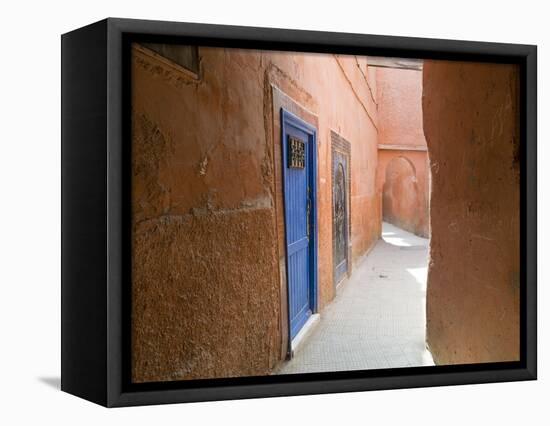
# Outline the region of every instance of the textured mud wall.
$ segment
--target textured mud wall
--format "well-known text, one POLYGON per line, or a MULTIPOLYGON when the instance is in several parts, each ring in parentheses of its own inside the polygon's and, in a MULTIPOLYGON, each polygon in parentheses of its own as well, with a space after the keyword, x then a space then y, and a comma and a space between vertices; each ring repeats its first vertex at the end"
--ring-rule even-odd
POLYGON ((196 80, 135 48, 133 52, 132 110, 133 128, 133 238, 132 345, 133 380, 137 382, 261 374, 268 373, 278 360, 279 338, 278 268, 275 247, 275 215, 272 198, 273 170, 271 162, 271 147, 267 144, 262 113, 261 79, 257 74, 257 67, 245 66, 236 60, 228 62, 224 50, 212 49, 204 51, 201 79, 196 80))
POLYGON ((427 302, 427 340, 437 364, 453 364, 519 360, 519 160, 518 69, 512 65, 461 63, 428 61, 424 63, 423 91, 424 129, 430 153, 432 174, 431 213, 431 259, 428 279, 427 302))
POLYGON ((422 121, 422 72, 417 70, 385 68, 376 68, 379 135, 379 163, 377 177, 377 189, 382 202, 383 218, 387 221, 423 237, 429 237, 429 177, 428 156, 422 121), (403 173, 407 168, 408 163, 408 178, 395 178, 395 168, 401 166, 403 173))
POLYGON ((132 332, 132 377, 135 382, 268 374, 286 355, 287 316, 284 259, 284 225, 281 178, 279 109, 284 106, 318 128, 319 305, 321 310, 334 296, 332 277, 330 130, 339 131, 352 145, 352 176, 358 178, 352 186, 352 252, 355 260, 377 241, 380 209, 374 181, 377 161, 376 106, 374 102, 375 83, 364 59, 329 55, 308 55, 210 48, 199 48, 200 74, 197 79, 135 45, 132 60, 133 181, 132 186, 133 237, 132 332))

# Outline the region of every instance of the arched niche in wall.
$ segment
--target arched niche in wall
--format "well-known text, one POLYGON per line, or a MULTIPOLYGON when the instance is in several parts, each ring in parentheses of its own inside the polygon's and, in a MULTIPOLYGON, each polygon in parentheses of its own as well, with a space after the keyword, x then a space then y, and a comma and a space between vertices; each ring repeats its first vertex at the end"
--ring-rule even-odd
POLYGON ((411 232, 414 232, 418 217, 418 190, 416 174, 416 170, 413 163, 407 158, 403 156, 399 156, 394 158, 387 164, 385 172, 385 179, 383 187, 383 197, 382 202, 383 220, 411 232))

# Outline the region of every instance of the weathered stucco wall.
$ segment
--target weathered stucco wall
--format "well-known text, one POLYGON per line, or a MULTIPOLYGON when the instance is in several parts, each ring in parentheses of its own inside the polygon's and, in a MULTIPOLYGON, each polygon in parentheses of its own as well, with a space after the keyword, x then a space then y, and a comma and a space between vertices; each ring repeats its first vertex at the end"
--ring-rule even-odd
POLYGON ((133 380, 138 382, 258 374, 265 374, 275 365, 279 351, 278 298, 275 277, 278 271, 276 252, 272 242, 276 239, 275 217, 272 198, 273 167, 271 161, 271 147, 267 144, 262 116, 263 100, 255 89, 262 86, 257 73, 257 56, 250 57, 250 66, 244 66, 237 60, 227 62, 224 50, 210 49, 204 54, 201 79, 197 80, 134 48, 132 74, 133 163, 132 198, 133 227, 132 342, 133 380))
POLYGON ((429 172, 427 148, 423 130, 422 115, 422 71, 416 70, 389 68, 376 68, 379 135, 379 155, 377 179, 377 190, 381 200, 382 215, 384 220, 423 237, 429 237, 429 172))
POLYGON ((423 130, 422 101, 422 71, 399 68, 383 68, 377 67, 376 71, 379 130, 379 144, 388 144, 405 145, 413 147, 426 147, 426 142, 423 130))
POLYGON ((351 142, 351 249, 353 259, 357 259, 377 241, 380 225, 380 208, 375 185, 377 158, 376 106, 374 102, 375 80, 364 59, 355 57, 210 48, 200 48, 200 75, 197 79, 135 45, 132 56, 133 179, 132 184, 133 241, 132 292, 132 378, 135 382, 267 374, 286 356, 287 338, 284 227, 282 193, 279 109, 282 105, 316 126, 318 131, 319 306, 321 310, 334 296, 332 265, 332 205, 330 131, 335 131, 351 142))
POLYGON ((432 175, 431 212, 431 259, 428 278, 427 301, 427 341, 437 364, 453 364, 519 360, 519 157, 518 68, 512 65, 426 61, 424 65, 423 92, 424 129, 430 154, 432 175))

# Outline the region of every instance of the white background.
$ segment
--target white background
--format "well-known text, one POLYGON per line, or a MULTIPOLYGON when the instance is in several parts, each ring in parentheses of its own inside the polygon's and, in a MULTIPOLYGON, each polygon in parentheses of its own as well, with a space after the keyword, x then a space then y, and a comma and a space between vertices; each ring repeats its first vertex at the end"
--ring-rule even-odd
POLYGON ((548 56, 550 16, 543 1, 399 1, 355 2, 339 0, 324 4, 320 1, 281 0, 274 2, 225 0, 165 1, 112 1, 96 0, 64 2, 48 1, 5 1, 1 3, 0 132, 0 424, 70 424, 74 425, 141 424, 326 424, 435 424, 439 425, 516 424, 550 424, 550 391, 548 367, 548 292, 544 285, 548 282, 546 241, 550 240, 548 223, 539 220, 539 381, 528 382, 252 400, 116 409, 108 410, 57 390, 60 372, 60 34, 108 16, 243 25, 535 44, 539 44, 539 218, 550 217, 546 186, 549 182, 548 121, 550 117, 548 83, 550 72, 548 56))

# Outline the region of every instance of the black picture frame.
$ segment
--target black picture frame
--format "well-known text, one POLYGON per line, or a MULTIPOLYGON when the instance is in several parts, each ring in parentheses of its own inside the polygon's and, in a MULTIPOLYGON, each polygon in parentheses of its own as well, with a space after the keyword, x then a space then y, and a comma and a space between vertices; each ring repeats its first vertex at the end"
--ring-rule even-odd
POLYGON ((537 216, 536 183, 537 170, 537 46, 525 45, 337 33, 109 18, 62 35, 62 348, 62 390, 107 407, 343 392, 526 380, 536 379, 537 325, 537 216), (129 80, 129 42, 140 40, 195 43, 200 45, 311 52, 332 52, 391 57, 460 60, 518 64, 520 68, 521 117, 521 176, 521 284, 520 295, 521 359, 517 362, 441 366, 291 375, 133 384, 129 381, 129 234, 130 230, 129 209, 129 80))

